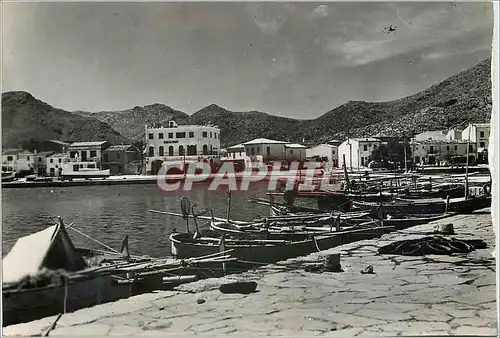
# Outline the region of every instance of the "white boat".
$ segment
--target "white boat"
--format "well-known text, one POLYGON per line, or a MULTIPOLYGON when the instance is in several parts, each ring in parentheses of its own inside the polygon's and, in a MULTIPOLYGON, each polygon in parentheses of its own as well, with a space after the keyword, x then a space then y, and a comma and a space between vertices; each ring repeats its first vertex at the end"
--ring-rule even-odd
POLYGON ((100 169, 95 161, 86 161, 72 160, 61 164, 62 172, 60 176, 62 180, 80 178, 86 179, 95 178, 106 178, 110 176, 110 169, 100 169))
POLYGON ((16 176, 16 174, 12 167, 8 166, 2 166, 2 174, 1 178, 2 182, 10 182, 15 180, 16 176))

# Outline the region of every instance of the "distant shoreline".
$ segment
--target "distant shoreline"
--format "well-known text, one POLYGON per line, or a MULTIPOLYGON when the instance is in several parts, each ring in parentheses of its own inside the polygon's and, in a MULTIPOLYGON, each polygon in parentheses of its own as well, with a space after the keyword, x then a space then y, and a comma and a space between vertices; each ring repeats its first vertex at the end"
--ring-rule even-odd
MULTIPOLYGON (((119 185, 150 184, 158 184, 158 177, 155 175, 123 175, 119 176, 111 176, 105 179, 78 179, 71 181, 62 181, 42 182, 24 181, 2 182, 2 188, 22 188, 45 187, 58 187, 81 186, 96 186, 119 185)), ((417 172, 419 174, 460 174, 465 173, 465 168, 435 167, 420 168, 417 172)), ((476 166, 474 167, 469 167, 469 174, 476 173, 488 173, 490 169, 486 166, 476 166)), ((181 173, 180 175, 169 175, 167 180, 172 182, 181 181, 185 178, 181 173)), ((213 181, 217 174, 212 174, 207 179, 198 182, 196 180, 193 184, 207 183, 213 181)), ((235 177, 237 182, 248 176, 243 173, 239 173, 235 177)), ((384 173, 385 172, 369 171, 370 173, 375 175, 384 173)), ((280 176, 284 177, 288 176, 286 172, 282 172, 280 176)), ((260 181, 268 181, 270 177, 265 177, 260 181)), ((362 170, 357 173, 364 172, 362 170)))

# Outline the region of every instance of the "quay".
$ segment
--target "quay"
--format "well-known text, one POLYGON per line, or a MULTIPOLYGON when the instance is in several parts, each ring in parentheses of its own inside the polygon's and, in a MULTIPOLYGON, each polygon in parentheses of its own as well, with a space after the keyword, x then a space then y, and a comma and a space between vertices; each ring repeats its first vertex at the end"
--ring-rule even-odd
MULTIPOLYGON (((498 336, 496 281, 496 264, 492 252, 496 249, 490 207, 467 215, 458 215, 438 221, 387 234, 379 238, 359 241, 309 255, 266 266, 237 275, 208 279, 179 286, 173 290, 150 293, 69 313, 63 314, 49 335, 118 335, 161 336, 176 334, 203 335, 237 335, 346 336, 380 335, 385 336, 420 335, 498 336), (482 239, 488 246, 465 254, 415 256, 385 255, 377 254, 377 249, 395 241, 425 237, 438 226, 453 223, 455 234, 451 237, 463 239, 482 239), (342 272, 307 272, 307 267, 323 261, 324 255, 340 253, 342 272), (218 288, 229 281, 256 281, 257 292, 249 294, 223 294, 218 288), (373 273, 365 273, 368 267, 373 267, 373 273)), ((4 327, 4 336, 24 336, 43 335, 56 320, 55 316, 31 322, 4 327)))

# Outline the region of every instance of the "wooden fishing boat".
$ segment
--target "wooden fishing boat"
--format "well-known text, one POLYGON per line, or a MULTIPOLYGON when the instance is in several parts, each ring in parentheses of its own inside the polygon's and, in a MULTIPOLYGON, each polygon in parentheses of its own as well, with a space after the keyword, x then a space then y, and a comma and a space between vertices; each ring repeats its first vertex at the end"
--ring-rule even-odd
POLYGON ((353 209, 358 210, 373 210, 379 208, 382 204, 384 215, 389 214, 433 214, 444 213, 449 211, 463 214, 467 214, 479 209, 485 208, 491 206, 491 195, 483 195, 481 196, 450 198, 449 200, 435 199, 417 199, 413 200, 395 199, 392 202, 380 203, 357 201, 353 201, 353 209))
POLYGON ((220 238, 214 237, 208 237, 194 238, 190 233, 172 233, 169 238, 171 243, 171 251, 173 256, 180 259, 201 255, 207 255, 216 253, 228 249, 232 250, 231 255, 237 259, 235 262, 231 262, 226 265, 227 271, 234 272, 244 270, 256 265, 262 265, 274 263, 296 257, 303 256, 344 244, 359 240, 377 237, 393 229, 387 226, 381 227, 373 226, 371 227, 353 227, 348 229, 316 235, 312 234, 308 238, 296 240, 278 239, 249 239, 231 238, 224 234, 220 238))
POLYGON ((2 290, 3 326, 29 321, 52 315, 74 311, 78 309, 121 299, 152 290, 170 288, 176 284, 198 279, 200 275, 185 267, 194 264, 207 264, 210 268, 215 264, 219 265, 221 261, 233 259, 226 255, 220 254, 209 259, 193 259, 187 262, 172 259, 162 260, 146 257, 131 256, 128 252, 128 235, 123 241, 122 250, 113 252, 75 247, 67 232, 68 227, 64 225, 61 218, 60 223, 19 239, 11 250, 3 259, 3 286, 2 290), (164 277, 166 271, 178 278, 164 277))
POLYGON ((414 226, 428 223, 446 218, 456 215, 458 214, 453 212, 447 212, 449 213, 437 214, 418 215, 408 214, 401 214, 393 216, 389 214, 383 220, 383 225, 387 226, 391 226, 398 230, 403 229, 414 226))

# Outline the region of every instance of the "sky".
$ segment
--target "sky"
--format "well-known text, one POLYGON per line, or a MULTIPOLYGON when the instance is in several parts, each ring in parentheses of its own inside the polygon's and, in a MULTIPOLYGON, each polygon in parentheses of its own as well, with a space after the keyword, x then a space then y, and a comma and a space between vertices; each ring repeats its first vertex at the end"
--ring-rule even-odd
POLYGON ((119 110, 156 103, 161 103, 190 114, 212 103, 234 111, 257 110, 281 116, 297 118, 314 118, 350 100, 387 101, 414 94, 491 56, 493 24, 493 5, 486 3, 333 3, 251 3, 2 3, 2 91, 23 90, 55 107, 71 111, 78 110, 90 111, 119 110))

